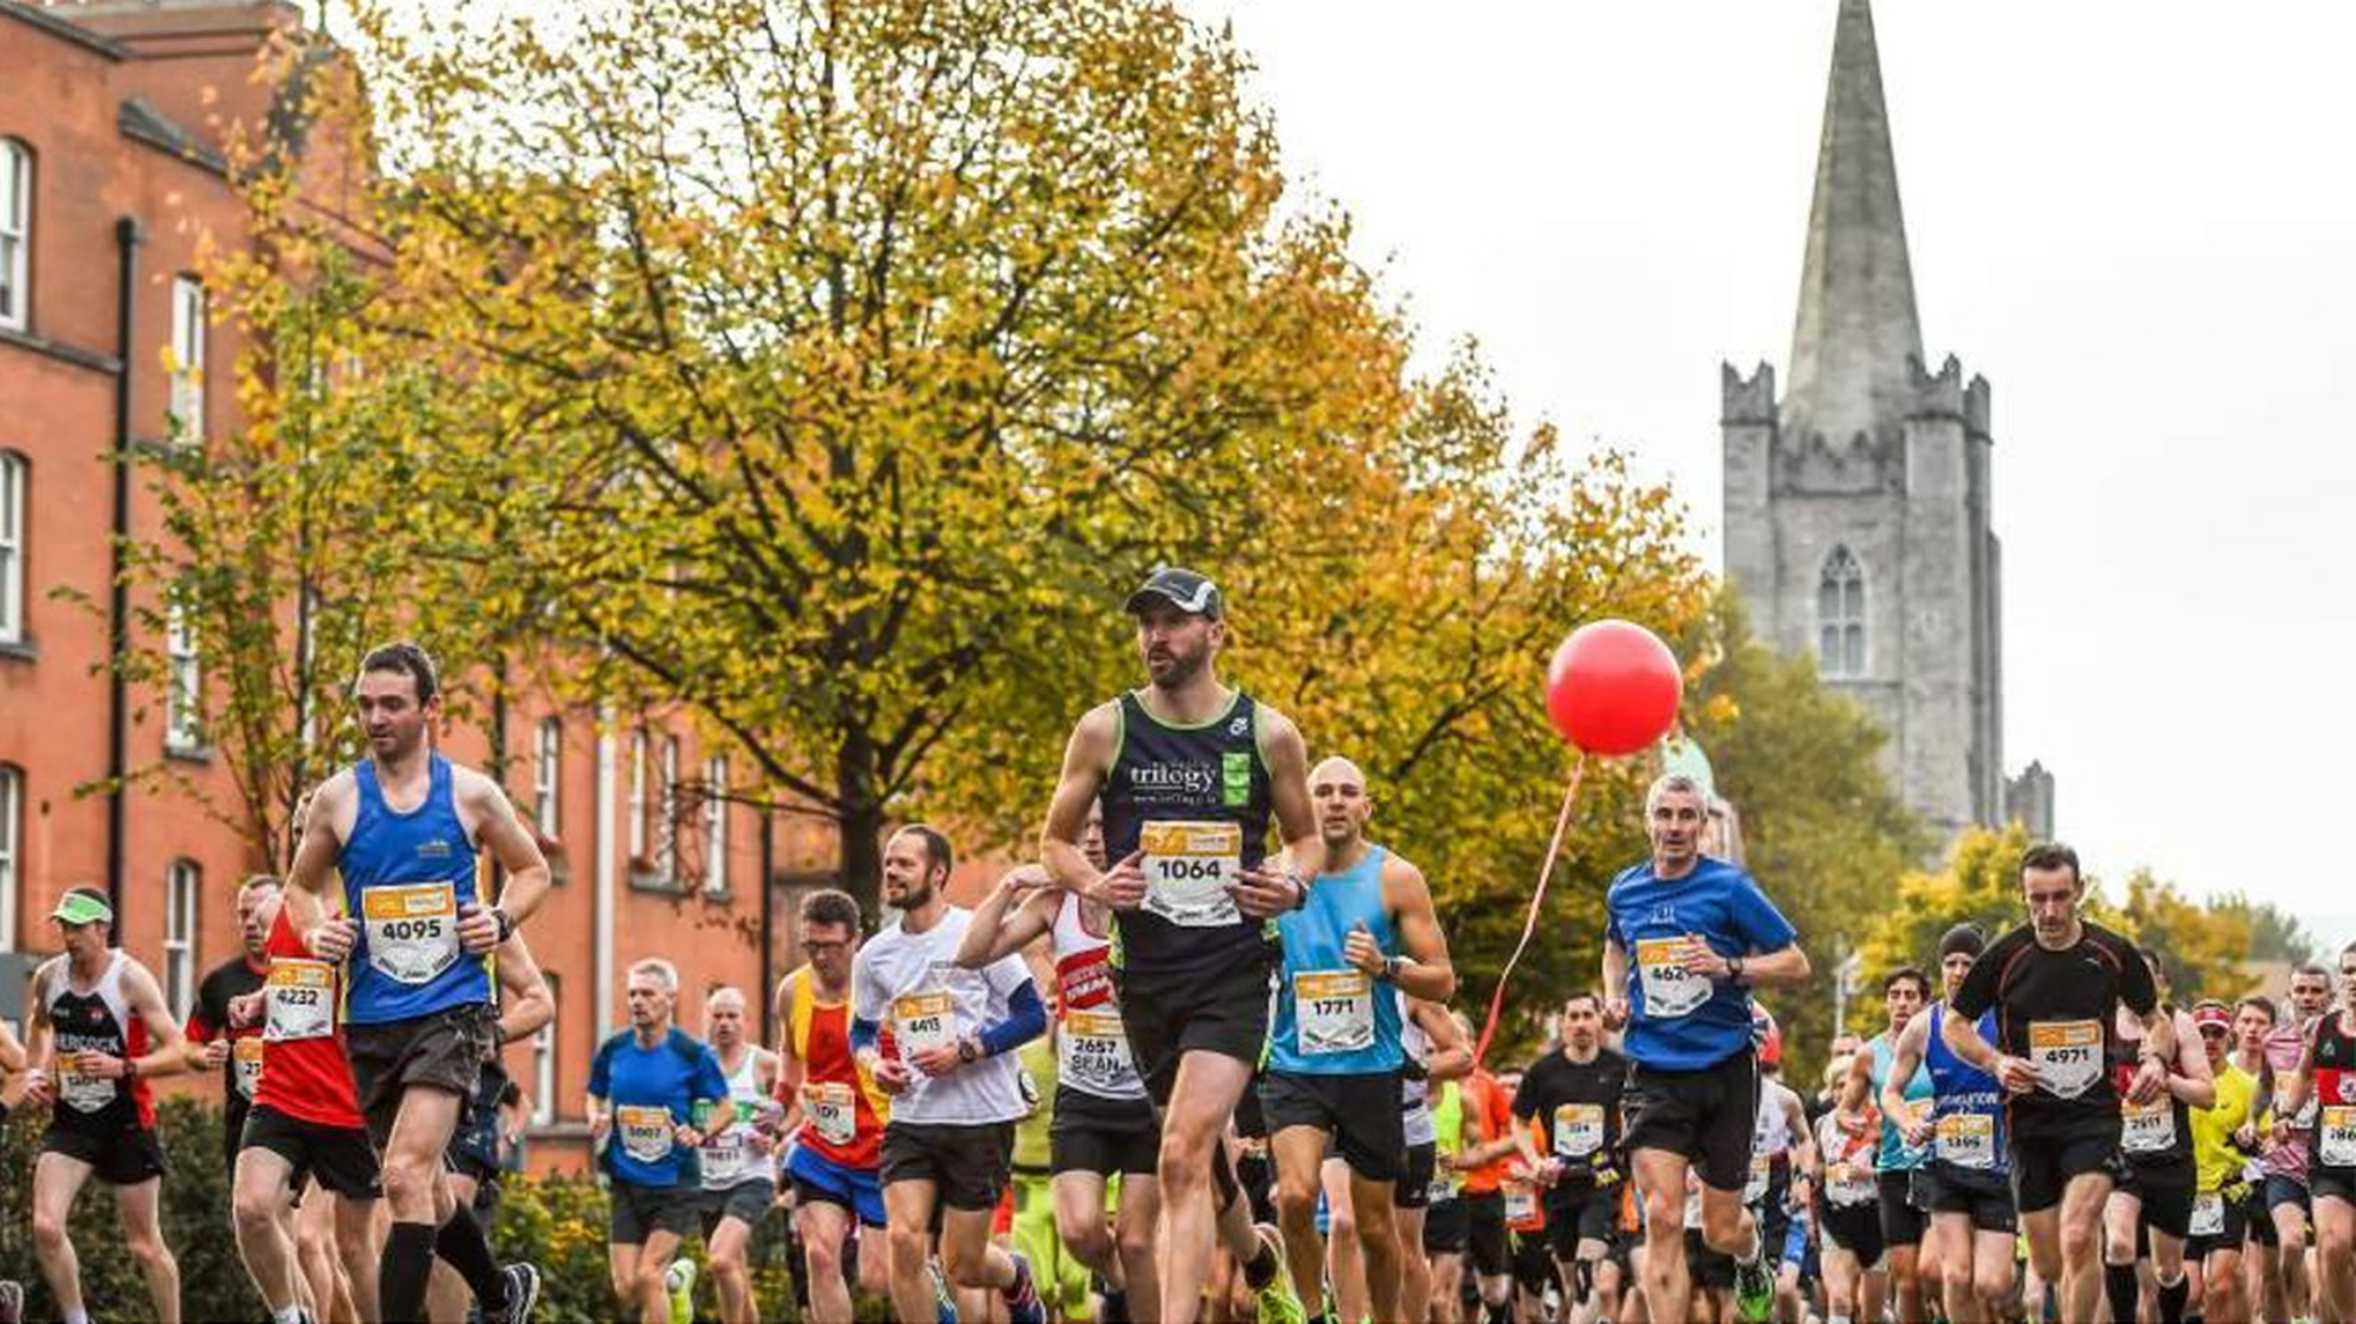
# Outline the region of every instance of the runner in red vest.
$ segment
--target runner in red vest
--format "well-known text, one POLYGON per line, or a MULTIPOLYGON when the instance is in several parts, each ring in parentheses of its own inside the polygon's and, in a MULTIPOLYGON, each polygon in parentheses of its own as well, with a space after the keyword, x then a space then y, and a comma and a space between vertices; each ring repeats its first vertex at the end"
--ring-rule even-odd
POLYGON ((779 1048, 779 1094, 789 1107, 787 1126, 791 1141, 781 1177, 795 1190, 795 1220, 807 1260, 812 1324, 848 1324, 854 1313, 843 1270, 845 1243, 854 1221, 874 1234, 863 1240, 857 1268, 863 1291, 880 1298, 888 1293, 885 1216, 879 1180, 880 1148, 890 1103, 855 1061, 849 1037, 850 974, 862 931, 857 901, 843 892, 825 889, 802 898, 799 915, 801 941, 809 961, 779 982, 774 1014, 784 1033, 779 1048))

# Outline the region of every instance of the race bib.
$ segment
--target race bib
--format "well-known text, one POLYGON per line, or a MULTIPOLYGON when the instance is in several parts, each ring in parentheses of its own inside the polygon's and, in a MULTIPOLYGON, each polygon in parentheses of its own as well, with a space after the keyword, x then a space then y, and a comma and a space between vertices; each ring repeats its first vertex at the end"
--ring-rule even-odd
POLYGON ((753 1157, 749 1140, 760 1109, 756 1103, 734 1100, 734 1121, 728 1129, 699 1147, 698 1156, 702 1183, 708 1189, 725 1189, 745 1179, 753 1157))
POLYGON ((1742 1194, 1743 1204, 1756 1205, 1765 1198, 1769 1188, 1772 1168, 1770 1155, 1754 1153, 1751 1157, 1748 1178, 1742 1194))
POLYGON ((2043 1091, 2065 1100, 2081 1096, 2102 1078, 2104 1035, 2098 1020, 2064 1022, 2034 1022, 2030 1023, 2028 1060, 2036 1070, 2043 1091))
POLYGON ((910 1060, 921 1051, 953 1044, 956 1038, 955 1013, 952 995, 946 991, 926 991, 902 995, 893 1001, 894 1032, 902 1060, 910 1060))
POLYGON ((2331 1105, 2320 1108, 2317 1119, 2318 1155, 2324 1165, 2334 1167, 2356 1167, 2356 1105, 2331 1105))
POLYGON ((1138 1080, 1130 1053, 1123 1020, 1116 1009, 1076 1009, 1065 1013, 1060 1027, 1058 1068, 1060 1080, 1097 1094, 1124 1094, 1138 1087, 1138 1080))
POLYGON ((1687 1015, 1709 1001, 1712 991, 1709 979, 1684 969, 1683 962, 1690 945, 1700 940, 1692 935, 1669 938, 1639 939, 1636 952, 1645 1018, 1650 1019, 1668 1019, 1687 1015))
POLYGON ((1556 1107, 1554 1118, 1554 1151, 1557 1156, 1573 1160, 1586 1158, 1601 1148, 1604 1138, 1605 1119, 1602 1107, 1596 1104, 1566 1103, 1556 1107))
POLYGON ((1366 1049, 1374 1043, 1374 1018, 1371 976, 1354 970, 1298 972, 1293 978, 1296 1009, 1296 1050, 1304 1055, 1340 1053, 1366 1049))
POLYGON ((817 1135, 827 1143, 839 1147, 851 1145, 857 1134, 856 1100, 851 1086, 843 1082, 807 1082, 802 1090, 805 1113, 817 1135))
POLYGON ((1504 1185, 1505 1219, 1509 1224, 1529 1222, 1537 1217, 1537 1197, 1534 1187, 1522 1182, 1509 1182, 1504 1185))
POLYGON ((2191 1236, 2221 1236, 2224 1230, 2224 1203, 2221 1193, 2209 1192, 2196 1195, 2188 1231, 2191 1236))
POLYGON ((658 1106, 619 1105, 614 1110, 614 1124, 625 1154, 642 1163, 659 1163, 671 1153, 675 1137, 674 1123, 669 1108, 658 1106))
POLYGON ((1934 1127, 1934 1154, 1940 1160, 1958 1167, 1973 1169, 1989 1169, 1995 1165, 1994 1118, 1987 1113, 1960 1112, 1938 1117, 1934 1127))
POLYGON ((266 1015, 263 1040, 278 1042, 333 1036, 335 1021, 335 967, 330 963, 317 960, 274 956, 266 984, 266 1015))
POLYGON ((362 890, 362 913, 369 964, 390 979, 406 984, 425 984, 451 966, 462 953, 457 931, 458 910, 453 884, 444 882, 397 886, 376 886, 362 890))
POLYGON ((1448 1168, 1444 1156, 1436 1168, 1427 1189, 1427 1203, 1435 1204, 1458 1198, 1462 1175, 1448 1168))
POLYGON ((233 1080, 240 1095, 250 1102, 254 1097, 263 1072, 264 1038, 257 1035, 248 1035, 232 1041, 231 1052, 233 1067, 233 1080))
POLYGON ((1871 1171, 1850 1163, 1834 1163, 1827 1169, 1825 1195, 1827 1200, 1834 1205, 1849 1207, 1867 1203, 1878 1199, 1878 1189, 1871 1171))
POLYGON ((2164 1152, 2173 1147, 2176 1140, 2173 1101, 2164 1094, 2151 1105, 2141 1106, 2123 1100, 2121 1146, 2124 1152, 2143 1154, 2164 1152))
POLYGON ((1235 823, 1148 821, 1141 829, 1142 866, 1148 887, 1142 908, 1179 927, 1216 927, 1241 923, 1243 919, 1227 889, 1241 872, 1242 828, 1235 823))
POLYGON ((116 1081, 111 1078, 83 1074, 67 1069, 61 1069, 58 1074, 59 1098, 77 1111, 88 1113, 100 1111, 113 1102, 117 1094, 116 1081))

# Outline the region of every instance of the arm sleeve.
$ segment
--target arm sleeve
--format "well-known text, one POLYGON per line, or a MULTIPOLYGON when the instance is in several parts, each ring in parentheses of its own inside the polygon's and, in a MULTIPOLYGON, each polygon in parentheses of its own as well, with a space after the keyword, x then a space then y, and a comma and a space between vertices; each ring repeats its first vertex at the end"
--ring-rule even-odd
POLYGON ((2003 962, 2009 959, 2012 945, 2007 939, 2001 939, 1990 946, 1975 961, 1952 1004, 1952 1013, 1974 1023, 1995 1003, 1998 993, 1997 983, 2003 962))
POLYGON ((977 1037, 986 1055, 995 1056, 1011 1050, 1039 1036, 1046 1029, 1046 1013, 1033 982, 1027 976, 1008 996, 1008 1014, 1005 1019, 981 1029, 977 1037))
POLYGON ((1781 913, 1758 885, 1746 877, 1733 889, 1731 909, 1738 937, 1748 950, 1763 953, 1777 952, 1792 945, 1798 937, 1797 930, 1781 913))

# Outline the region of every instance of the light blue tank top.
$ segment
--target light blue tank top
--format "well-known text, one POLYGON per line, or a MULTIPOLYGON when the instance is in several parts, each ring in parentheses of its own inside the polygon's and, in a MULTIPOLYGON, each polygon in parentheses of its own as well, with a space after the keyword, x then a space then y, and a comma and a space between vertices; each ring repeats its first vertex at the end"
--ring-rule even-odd
POLYGON ((1354 927, 1363 923, 1385 955, 1397 954, 1397 943, 1384 902, 1380 873, 1388 851, 1371 845, 1363 859, 1345 873, 1321 875, 1310 888, 1305 907, 1277 918, 1284 955, 1281 986, 1271 1033, 1270 1065, 1273 1070, 1298 1074, 1360 1074, 1399 1070, 1403 1061, 1399 1001, 1381 982, 1350 966, 1343 956, 1344 943, 1354 927))
MULTIPOLYGON (((1914 1148, 1906 1146, 1901 1128, 1885 1116, 1875 1163, 1876 1171, 1907 1171, 1919 1167, 1929 1156, 1928 1147, 1914 1148)), ((1894 1060, 1891 1036, 1887 1031, 1871 1040, 1872 1064, 1870 1079, 1877 1105, 1894 1060)), ((1934 1097, 1933 1081, 1927 1064, 1921 1064, 1900 1093, 1910 1105, 1920 1102, 1927 1105, 1934 1097)))
POLYGON ((363 759, 354 767, 359 809, 339 860, 349 914, 359 923, 360 935, 351 956, 345 1020, 356 1025, 409 1019, 465 1004, 491 1001, 488 958, 464 954, 455 931, 460 911, 476 900, 476 850, 461 822, 453 798, 451 765, 439 755, 431 755, 429 794, 415 810, 400 814, 386 805, 372 760, 363 759))

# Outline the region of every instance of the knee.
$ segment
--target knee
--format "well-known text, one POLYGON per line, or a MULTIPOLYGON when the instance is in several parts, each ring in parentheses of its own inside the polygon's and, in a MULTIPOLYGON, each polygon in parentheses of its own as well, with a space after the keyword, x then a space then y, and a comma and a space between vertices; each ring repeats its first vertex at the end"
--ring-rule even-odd
POLYGON ((1705 1212, 1703 1233, 1705 1242, 1714 1249, 1724 1252, 1739 1246, 1743 1211, 1740 1205, 1731 1205, 1720 1209, 1714 1208, 1705 1212))
POLYGON ((402 1205, 431 1198, 436 1174, 433 1167, 388 1154, 381 1167, 381 1182, 384 1196, 389 1204, 402 1205))
POLYGON ((1981 1301, 1991 1306, 1998 1306, 2008 1303, 2012 1295, 2013 1283, 2013 1273, 2010 1265, 1991 1264, 1981 1266, 1972 1281, 1973 1290, 1981 1301))
POLYGON ((1105 1226, 1101 1216, 1091 1217, 1083 1213, 1076 1216, 1067 1217, 1060 1214, 1057 1219, 1057 1236, 1074 1255, 1084 1260, 1094 1261, 1100 1259, 1112 1249, 1112 1235, 1105 1226))
POLYGON ((1157 1158, 1157 1178, 1166 1199, 1180 1191, 1193 1192, 1210 1184, 1210 1166, 1214 1159, 1224 1162, 1224 1156, 1215 1153, 1216 1138, 1199 1137, 1172 1131, 1164 1134, 1157 1158))
POLYGON ((942 1248, 943 1269, 951 1283, 961 1288, 984 1288, 992 1286, 988 1279, 986 1247, 963 1247, 944 1237, 942 1248))
POLYGON ((1644 1210, 1648 1234, 1651 1239, 1661 1239, 1681 1232, 1683 1225, 1683 1200, 1663 1192, 1649 1190, 1644 1197, 1644 1210))
POLYGON ((841 1274, 841 1258, 839 1248, 824 1238, 812 1236, 805 1232, 803 1238, 803 1246, 806 1263, 812 1276, 833 1279, 841 1274))
POLYGON ((1152 1221, 1147 1219, 1122 1220, 1116 1230, 1119 1254, 1127 1261, 1149 1261, 1155 1252, 1156 1236, 1152 1221))
POLYGON ((668 1265, 662 1266, 641 1266, 633 1278, 635 1294, 642 1298, 668 1295, 666 1272, 668 1265))
POLYGON ((1329 1244, 1345 1244, 1362 1240, 1361 1225, 1354 1211, 1334 1211, 1329 1214, 1327 1237, 1329 1244))
MULTIPOLYGON (((2091 1260, 2103 1250, 2102 1242, 2107 1240, 2098 1228, 2090 1225, 2064 1223, 2060 1238, 2062 1255, 2065 1262, 2083 1263, 2091 1260)), ((2131 1263, 2133 1258, 2133 1244, 2131 1236, 2126 1240, 2119 1263, 2131 1263)))
POLYGON ((920 1272, 929 1257, 928 1237, 924 1229, 895 1226, 888 1231, 886 1238, 891 1265, 896 1269, 905 1271, 910 1266, 920 1272))
POLYGON ((37 1246, 46 1252, 53 1252, 64 1245, 67 1239, 66 1225, 64 1218, 45 1211, 36 1211, 32 1221, 33 1236, 37 1246))
POLYGON ((171 1253, 158 1232, 144 1231, 130 1235, 127 1241, 127 1248, 131 1256, 142 1265, 150 1267, 172 1263, 171 1253))
POLYGON ((2352 1229, 2343 1221, 2337 1221, 2327 1226, 2318 1220, 2319 1225, 2316 1231, 2316 1244, 2319 1264, 2345 1264, 2356 1252, 2356 1229, 2352 1229))
POLYGON ((1274 1202, 1281 1219, 1288 1223, 1313 1220, 1318 1193, 1315 1183, 1305 1178, 1280 1175, 1274 1193, 1274 1202))
POLYGON ((254 1190, 241 1187, 233 1191, 232 1212, 235 1226, 240 1232, 249 1234, 260 1231, 276 1222, 278 1202, 277 1193, 254 1190))

